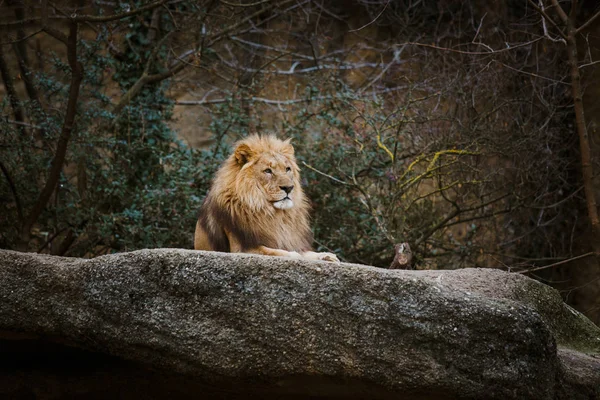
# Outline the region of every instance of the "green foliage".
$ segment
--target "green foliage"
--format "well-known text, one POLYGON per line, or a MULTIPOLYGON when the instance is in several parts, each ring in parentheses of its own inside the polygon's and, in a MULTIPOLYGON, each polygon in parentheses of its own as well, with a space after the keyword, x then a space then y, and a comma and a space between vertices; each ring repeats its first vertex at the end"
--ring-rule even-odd
MULTIPOLYGON (((85 66, 85 75, 79 99, 76 130, 69 145, 66 162, 54 197, 34 227, 34 238, 27 245, 30 251, 42 248, 56 252, 60 242, 70 230, 77 238, 65 254, 79 256, 154 247, 191 247, 196 214, 207 188, 210 172, 204 172, 204 162, 214 159, 212 154, 191 149, 177 139, 168 122, 172 115, 172 101, 165 96, 167 81, 148 86, 117 116, 111 112, 112 105, 105 86, 116 83, 124 92, 140 77, 156 43, 147 40, 149 15, 132 20, 125 50, 120 57, 110 56, 101 45, 108 34, 106 30, 101 31, 97 40, 80 40, 78 46, 79 59, 85 66)), ((32 118, 43 130, 24 136, 14 126, 0 120, 3 137, 0 157, 16 184, 16 191, 25 211, 31 210, 45 180, 62 125, 62 115, 44 110, 31 104, 25 104, 32 118)), ((51 70, 35 75, 36 85, 43 94, 45 100, 66 105, 69 87, 64 75, 70 73, 68 65, 57 56, 52 56, 51 70)), ((6 179, 0 181, 0 199, 8 208, 5 218, 0 218, 0 247, 19 248, 19 221, 13 194, 6 179)), ((159 60, 168 53, 165 46, 155 55, 159 60)), ((170 18, 164 17, 163 26, 169 30, 170 18)), ((160 72, 161 62, 157 62, 152 72, 160 72)), ((2 103, 2 110, 9 115, 8 104, 2 103)))

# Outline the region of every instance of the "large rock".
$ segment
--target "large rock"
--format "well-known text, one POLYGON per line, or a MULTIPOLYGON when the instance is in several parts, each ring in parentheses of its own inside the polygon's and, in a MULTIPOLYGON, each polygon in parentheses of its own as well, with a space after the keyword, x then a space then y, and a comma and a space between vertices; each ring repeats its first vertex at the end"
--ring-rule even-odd
POLYGON ((563 303, 555 290, 523 276, 494 270, 475 269, 448 271, 392 271, 350 264, 334 264, 258 256, 161 249, 119 254, 87 260, 0 251, 0 398, 80 399, 109 398, 299 398, 498 399, 600 399, 600 329, 563 303))

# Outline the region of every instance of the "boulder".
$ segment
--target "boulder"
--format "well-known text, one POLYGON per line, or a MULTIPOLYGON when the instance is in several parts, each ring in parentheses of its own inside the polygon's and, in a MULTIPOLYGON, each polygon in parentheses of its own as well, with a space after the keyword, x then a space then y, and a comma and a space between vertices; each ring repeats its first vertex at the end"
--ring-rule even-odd
POLYGON ((488 269, 429 271, 386 270, 362 265, 328 263, 260 256, 157 248, 88 259, 65 258, 0 250, 0 398, 47 399, 143 398, 148 399, 346 398, 387 399, 600 399, 600 329, 566 304, 555 290, 524 276, 488 269))

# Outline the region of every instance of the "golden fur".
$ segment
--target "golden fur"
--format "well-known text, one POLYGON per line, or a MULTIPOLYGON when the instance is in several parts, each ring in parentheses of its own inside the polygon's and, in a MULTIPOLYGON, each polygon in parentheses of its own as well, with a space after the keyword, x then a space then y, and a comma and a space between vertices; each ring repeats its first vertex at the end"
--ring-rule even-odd
POLYGON ((229 252, 241 252, 332 261, 339 262, 336 256, 330 253, 318 253, 311 251, 312 235, 309 224, 309 204, 300 185, 300 171, 295 160, 294 151, 289 139, 284 141, 271 136, 253 135, 237 143, 234 151, 217 172, 209 192, 202 205, 195 233, 194 244, 195 250, 207 250, 229 252))

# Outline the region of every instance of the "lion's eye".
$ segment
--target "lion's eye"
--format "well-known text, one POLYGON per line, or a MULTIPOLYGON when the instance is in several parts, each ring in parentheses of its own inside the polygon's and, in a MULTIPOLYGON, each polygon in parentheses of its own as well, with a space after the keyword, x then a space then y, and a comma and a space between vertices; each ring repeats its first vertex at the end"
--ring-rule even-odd
POLYGON ((290 172, 291 170, 290 166, 289 168, 288 166, 286 169, 286 172, 290 172))
POLYGON ((264 173, 268 174, 272 174, 272 170, 269 168, 268 168, 264 170, 264 173))

